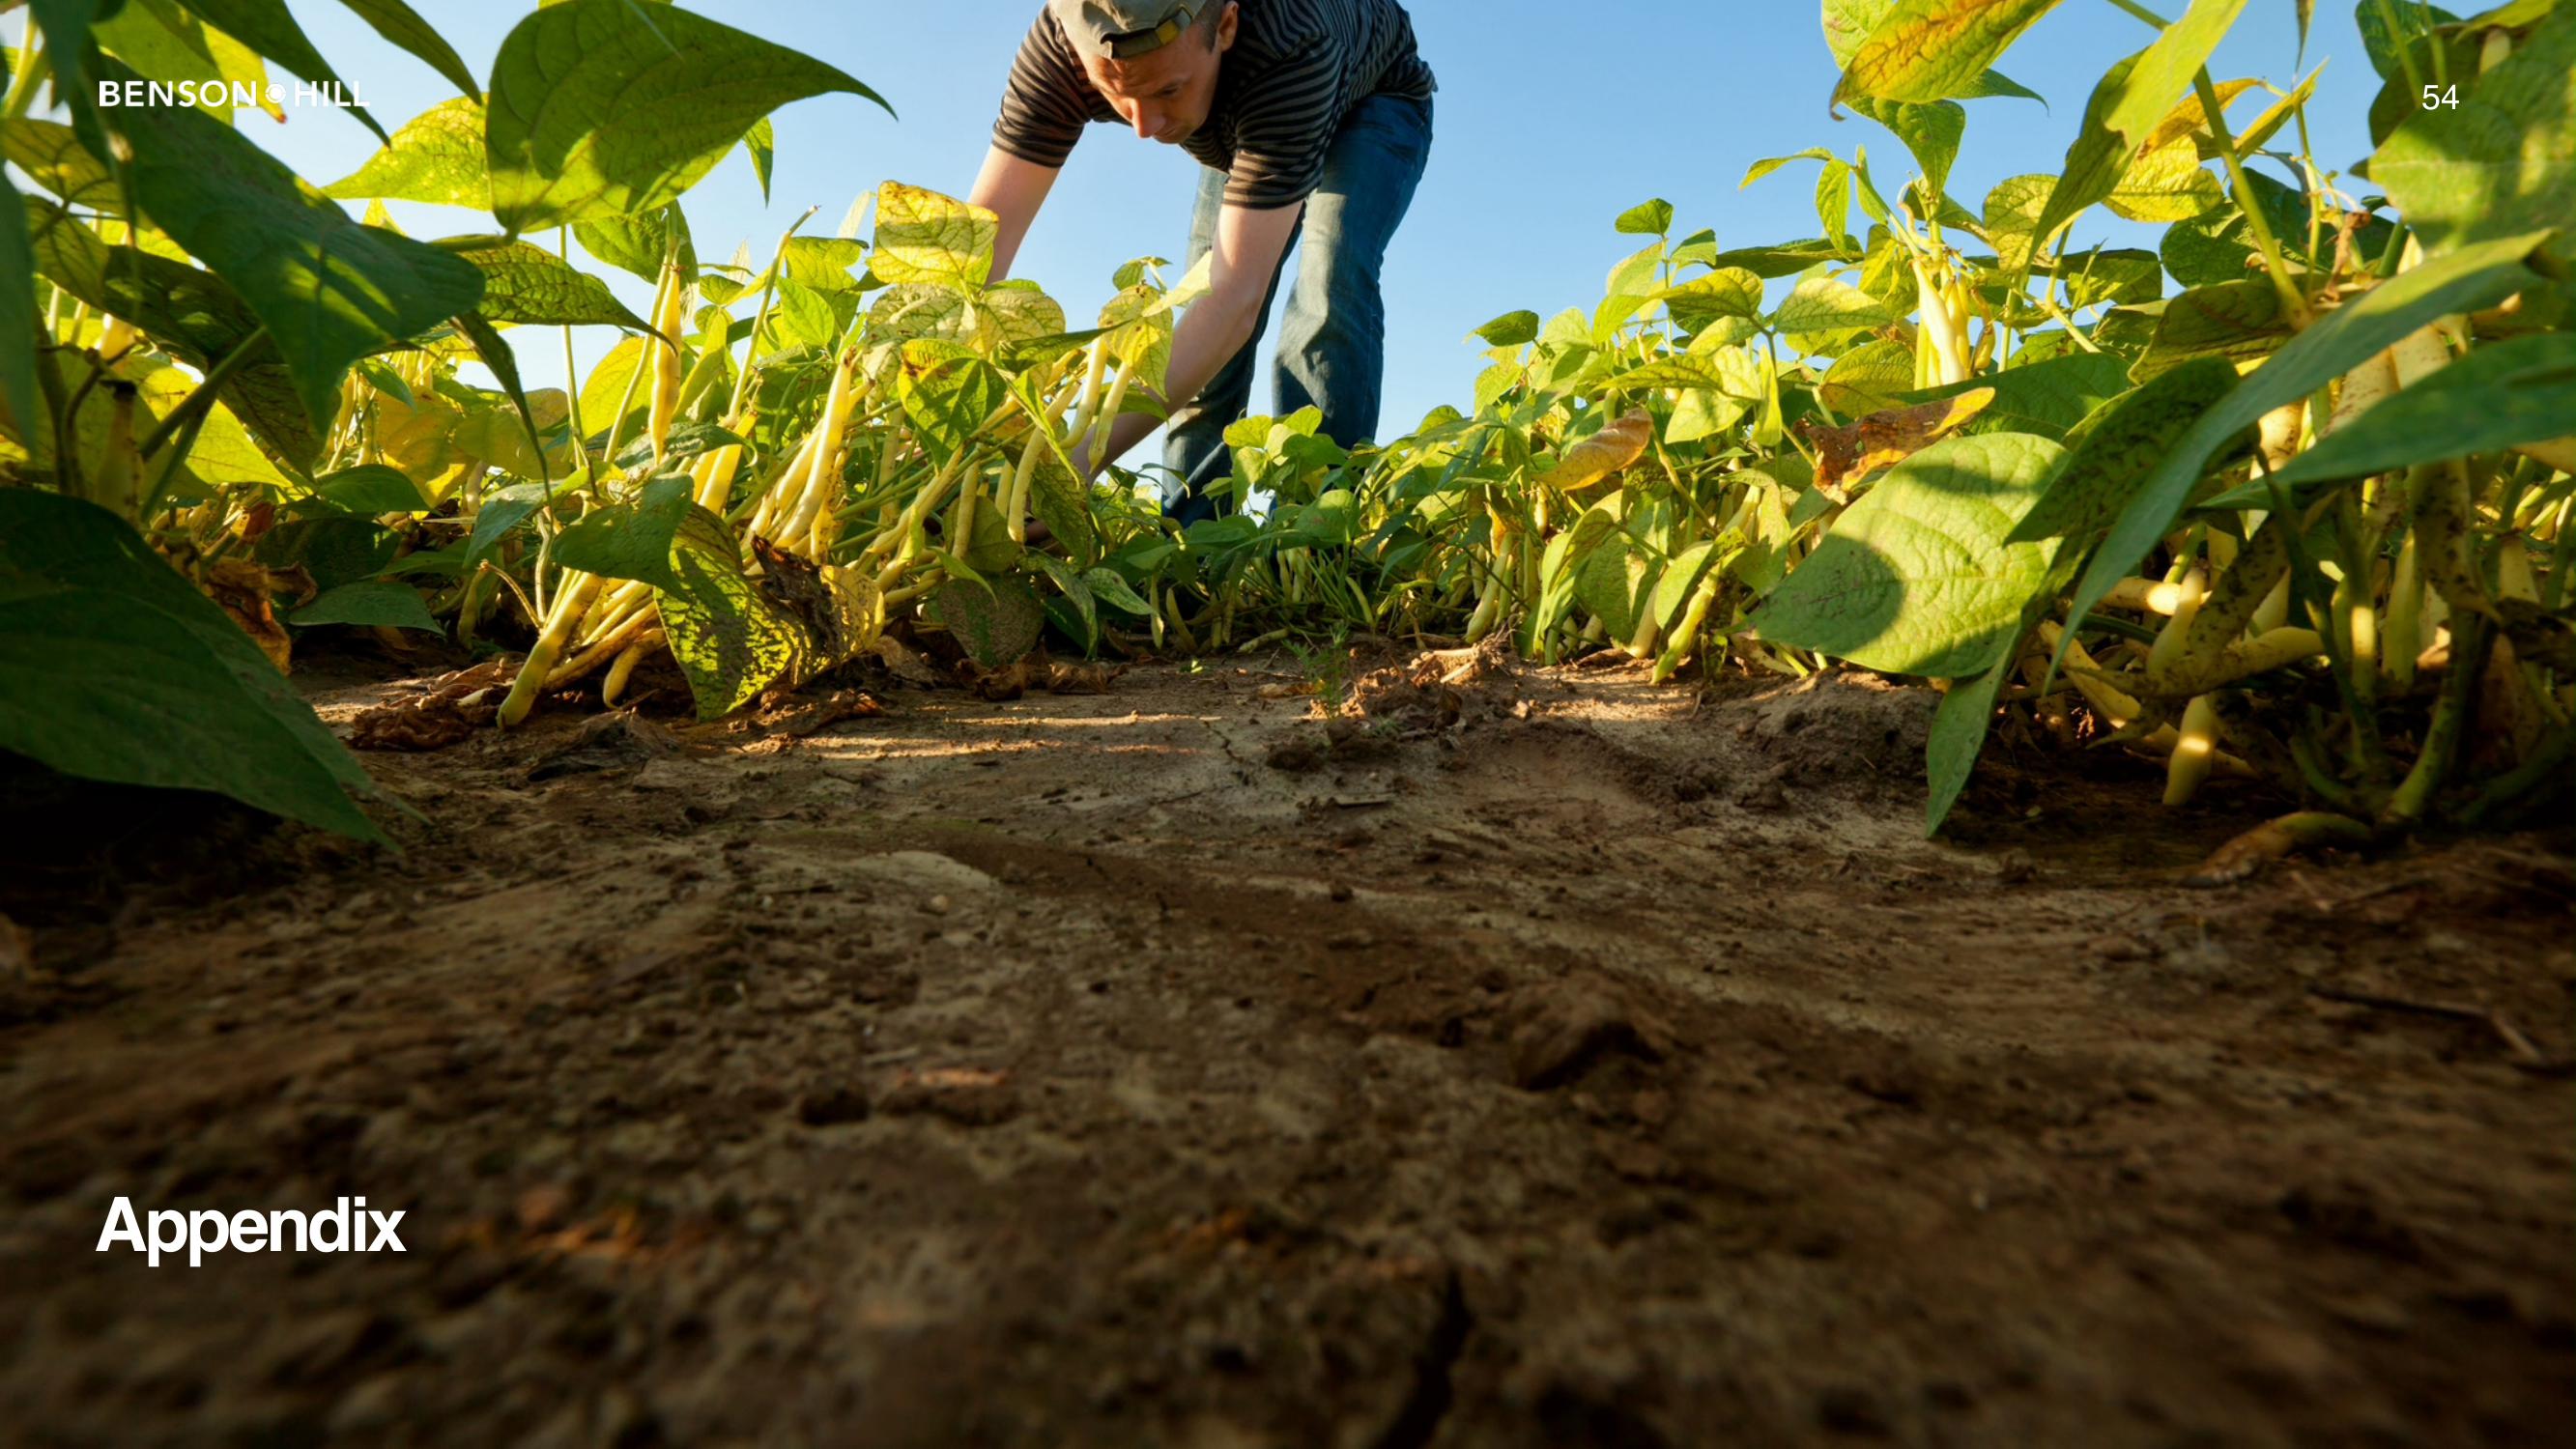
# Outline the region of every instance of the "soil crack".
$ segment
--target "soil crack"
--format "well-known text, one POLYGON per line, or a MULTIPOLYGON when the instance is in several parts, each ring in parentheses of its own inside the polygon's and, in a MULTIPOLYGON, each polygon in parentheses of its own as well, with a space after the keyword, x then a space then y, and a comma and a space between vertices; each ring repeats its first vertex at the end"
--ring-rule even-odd
POLYGON ((1445 1276, 1440 1312, 1415 1363, 1415 1382, 1404 1405, 1375 1443, 1375 1449, 1423 1449, 1432 1443, 1455 1400, 1452 1371, 1461 1357, 1474 1326, 1459 1273, 1453 1266, 1445 1276))

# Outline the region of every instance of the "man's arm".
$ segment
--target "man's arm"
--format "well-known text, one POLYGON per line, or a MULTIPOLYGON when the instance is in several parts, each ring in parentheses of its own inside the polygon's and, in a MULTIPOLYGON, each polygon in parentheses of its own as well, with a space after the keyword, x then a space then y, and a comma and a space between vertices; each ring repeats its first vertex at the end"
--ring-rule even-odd
MULTIPOLYGON (((1167 413, 1194 399, 1251 337, 1270 286, 1303 209, 1302 205, 1256 210, 1227 204, 1221 212, 1213 248, 1209 293, 1187 308, 1176 329, 1161 403, 1167 413)), ((1125 453, 1162 424, 1148 416, 1125 414, 1110 422, 1108 445, 1097 458, 1076 458, 1092 472, 1125 453)))
POLYGON ((991 148, 969 196, 970 203, 992 210, 999 220, 991 282, 1007 280, 1016 254, 1060 172, 1017 157, 997 146, 991 148))

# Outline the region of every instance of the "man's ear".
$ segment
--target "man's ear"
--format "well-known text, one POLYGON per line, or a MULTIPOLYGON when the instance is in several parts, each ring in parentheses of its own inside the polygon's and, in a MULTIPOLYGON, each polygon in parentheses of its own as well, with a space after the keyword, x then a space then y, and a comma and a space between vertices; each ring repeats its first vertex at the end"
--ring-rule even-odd
POLYGON ((1224 0, 1224 9, 1218 21, 1216 30, 1217 50, 1221 54, 1231 49, 1237 37, 1240 17, 1240 0, 1224 0))

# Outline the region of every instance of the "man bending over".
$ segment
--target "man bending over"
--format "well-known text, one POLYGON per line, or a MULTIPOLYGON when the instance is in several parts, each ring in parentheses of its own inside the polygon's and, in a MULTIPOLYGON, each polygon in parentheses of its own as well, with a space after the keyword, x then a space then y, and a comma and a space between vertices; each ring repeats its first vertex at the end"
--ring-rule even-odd
MULTIPOLYGON (((1419 57, 1409 16, 1396 0, 1049 0, 1017 55, 989 153, 969 198, 999 216, 994 278, 1001 281, 1086 122, 1123 122, 1141 138, 1178 146, 1202 164, 1188 262, 1213 251, 1210 293, 1188 308, 1176 330, 1162 406, 1171 412, 1165 463, 1185 484, 1168 509, 1183 524, 1214 515, 1208 488, 1230 470, 1222 432, 1247 412, 1258 345, 1290 246, 1303 238, 1276 361, 1275 415, 1318 406, 1322 433, 1348 448, 1376 434, 1384 363, 1383 258, 1428 160, 1434 79, 1419 57)), ((1092 471, 1133 447, 1157 425, 1132 413, 1113 420, 1104 454, 1079 460, 1092 471)))

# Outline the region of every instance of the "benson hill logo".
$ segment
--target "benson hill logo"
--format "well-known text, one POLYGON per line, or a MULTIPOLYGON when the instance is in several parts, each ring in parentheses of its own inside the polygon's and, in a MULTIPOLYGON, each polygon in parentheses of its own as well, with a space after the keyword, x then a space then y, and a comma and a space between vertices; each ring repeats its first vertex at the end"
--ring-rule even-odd
POLYGON ((309 1213, 298 1211, 238 1212, 154 1210, 139 1220, 129 1197, 114 1199, 96 1251, 107 1252, 121 1243, 147 1255, 147 1266, 158 1267, 162 1255, 187 1248, 189 1267, 201 1266, 202 1255, 211 1252, 406 1252, 396 1230, 405 1211, 381 1212, 365 1209, 366 1198, 339 1198, 333 1207, 309 1213))

